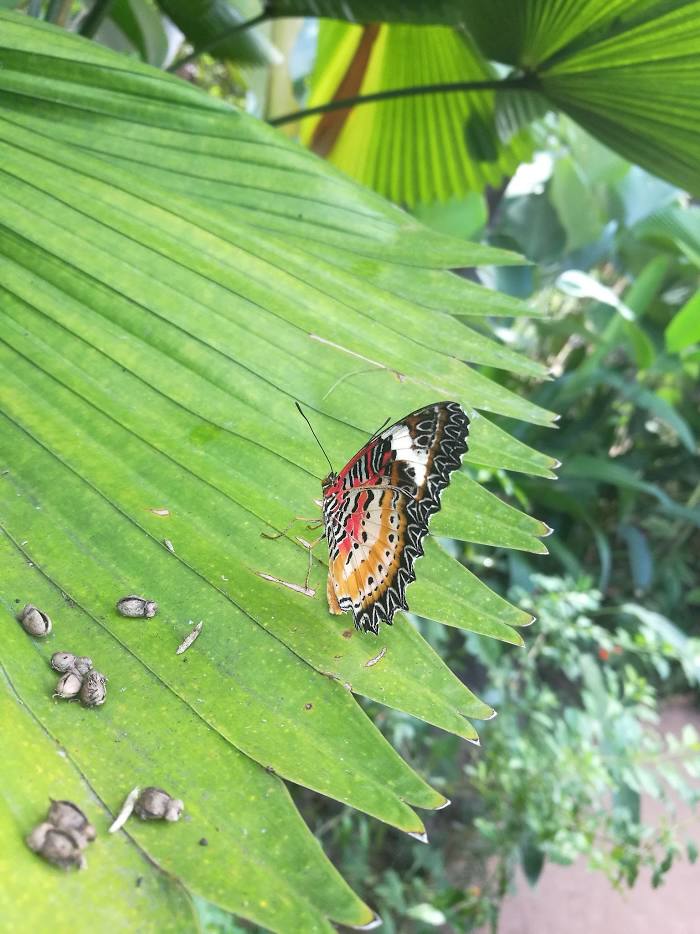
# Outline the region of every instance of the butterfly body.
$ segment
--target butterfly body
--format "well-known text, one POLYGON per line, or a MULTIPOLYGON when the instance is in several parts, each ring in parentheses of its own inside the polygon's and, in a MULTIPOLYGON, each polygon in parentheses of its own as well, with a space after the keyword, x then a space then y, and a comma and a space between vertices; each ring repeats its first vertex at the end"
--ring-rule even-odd
POLYGON ((328 602, 331 613, 353 612, 357 629, 377 633, 381 622, 391 624, 395 610, 408 609, 404 590, 415 578, 414 563, 423 553, 422 541, 427 533, 430 518, 440 507, 440 495, 466 452, 469 420, 457 402, 439 402, 419 409, 393 425, 377 433, 337 474, 331 473, 323 482, 323 523, 329 549, 328 602))

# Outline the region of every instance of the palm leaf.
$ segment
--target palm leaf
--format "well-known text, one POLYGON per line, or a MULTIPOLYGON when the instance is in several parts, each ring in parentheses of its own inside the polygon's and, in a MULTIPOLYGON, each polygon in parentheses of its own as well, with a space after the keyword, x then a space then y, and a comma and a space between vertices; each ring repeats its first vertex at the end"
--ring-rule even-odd
POLYGON ((700 80, 700 3, 691 3, 659 15, 650 10, 648 20, 620 27, 604 37, 592 37, 584 46, 581 41, 564 56, 542 70, 541 87, 546 96, 592 134, 631 161, 695 194, 700 194, 700 96, 697 92, 700 80))
MULTIPOLYGON (((537 118, 547 106, 562 109, 597 138, 633 162, 695 194, 700 193, 700 54, 700 3, 696 0, 613 0, 586 0, 573 4, 567 0, 468 0, 430 8, 430 22, 465 26, 475 44, 465 44, 455 29, 395 24, 381 27, 365 69, 361 93, 434 83, 485 80, 494 76, 486 60, 508 64, 521 79, 519 84, 508 83, 496 98, 496 132, 493 126, 494 91, 430 95, 363 105, 334 115, 310 118, 302 124, 302 137, 351 174, 395 200, 410 203, 462 195, 466 190, 496 184, 528 151, 522 117, 537 118), (335 134, 331 147, 317 128, 324 119, 335 134), (513 101, 522 95, 522 107, 513 101)), ((345 96, 341 79, 361 65, 359 37, 374 29, 324 22, 321 26, 321 55, 311 77, 311 107, 345 96), (331 42, 336 59, 330 67, 322 46, 331 42)), ((328 3, 294 3, 295 11, 366 23, 369 13, 364 0, 328 3)), ((413 23, 414 9, 387 4, 385 18, 413 23)), ((275 11, 290 5, 278 1, 275 11)))
MULTIPOLYGON (((495 187, 532 153, 527 134, 519 129, 507 143, 499 143, 494 122, 494 93, 481 91, 475 93, 443 94, 395 99, 307 118, 301 122, 301 137, 308 145, 354 177, 396 202, 412 206, 419 202, 440 201, 491 185, 495 187)), ((496 75, 472 42, 451 28, 399 24, 363 27, 325 21, 320 26, 318 55, 310 81, 309 107, 356 94, 369 94, 390 89, 458 81, 486 81, 496 75)))
MULTIPOLYGON (((536 376, 537 370, 433 307, 439 295, 475 306, 482 294, 447 271, 450 266, 514 260, 514 256, 437 236, 272 130, 172 77, 25 17, 1 13, 0 69, 2 396, 2 602, 7 622, 1 684, 15 706, 2 765, 3 817, 17 840, 42 816, 47 793, 83 803, 99 830, 81 902, 87 910, 72 923, 80 931, 92 926, 92 909, 109 918, 108 893, 129 892, 138 929, 187 929, 182 888, 276 931, 328 931, 331 923, 368 924, 373 913, 348 889, 301 822, 282 779, 288 779, 360 809, 407 833, 424 833, 416 808, 438 808, 446 802, 384 740, 352 696, 364 695, 473 740, 477 734, 467 718, 486 718, 492 711, 459 682, 406 619, 370 642, 327 614, 322 596, 325 567, 320 552, 310 575, 315 599, 260 577, 301 582, 305 554, 291 534, 272 543, 260 534, 282 529, 296 513, 308 514, 323 467, 317 447, 292 413, 294 398, 306 404, 336 463, 348 457, 381 420, 446 394, 462 400, 473 416, 473 463, 550 475, 553 462, 505 433, 483 411, 549 424, 552 414, 489 381, 462 361, 499 357, 498 365, 536 376), (49 656, 58 649, 90 655, 109 678, 107 704, 95 711, 53 701, 49 656), (131 821, 119 840, 104 833, 125 792, 135 785, 158 784, 184 799, 190 820, 166 827, 131 821), (28 599, 54 617, 54 634, 33 644, 10 617, 28 599), (159 600, 160 614, 150 621, 123 620, 112 607, 120 595, 141 591, 159 600), (58 745, 63 756, 34 784, 17 771, 24 742, 51 759, 58 745), (205 620, 201 637, 183 657, 174 650, 195 620, 205 620), (116 859, 123 871, 107 893, 98 882, 116 859), (138 875, 146 879, 152 899, 135 894, 138 875), (380 664, 366 666, 382 644, 388 649, 380 664)), ((433 541, 410 596, 413 611, 516 644, 530 616, 495 595, 433 541)), ((433 530, 440 535, 539 552, 546 527, 478 487, 466 470, 454 480, 433 530)), ((3 877, 11 882, 10 925, 20 918, 23 869, 50 881, 52 871, 16 842, 0 856, 3 877)), ((57 886, 32 908, 43 924, 73 904, 70 887, 57 886)))
POLYGON ((487 6, 474 0, 464 0, 464 21, 486 57, 508 64, 531 75, 533 87, 607 145, 630 160, 692 192, 700 193, 700 98, 696 91, 700 83, 700 4, 695 0, 671 0, 659 3, 654 0, 583 0, 575 5, 565 0, 496 0, 487 6))

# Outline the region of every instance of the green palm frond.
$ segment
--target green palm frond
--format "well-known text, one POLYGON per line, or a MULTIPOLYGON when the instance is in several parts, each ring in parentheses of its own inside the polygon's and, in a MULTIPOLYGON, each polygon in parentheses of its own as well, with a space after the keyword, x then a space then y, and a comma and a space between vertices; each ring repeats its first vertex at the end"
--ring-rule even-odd
POLYGON ((631 161, 696 194, 700 193, 700 65, 700 4, 695 0, 670 0, 660 3, 655 0, 585 0, 575 3, 566 0, 497 0, 487 5, 474 0, 464 0, 464 20, 484 55, 532 75, 532 85, 553 105, 566 112, 592 134, 631 161))
MULTIPOLYGON (((168 75, 20 15, 0 13, 0 379, 3 653, 0 676, 4 744, 0 817, 9 846, 0 855, 2 919, 40 929, 81 903, 71 929, 112 928, 126 901, 138 930, 190 930, 188 892, 278 932, 331 931, 331 922, 366 925, 373 915, 334 870, 300 819, 283 780, 289 780, 351 805, 406 833, 424 833, 417 810, 442 807, 446 800, 398 756, 353 698, 362 695, 474 740, 473 719, 492 711, 454 676, 406 618, 372 641, 328 614, 323 594, 326 559, 319 549, 310 577, 314 598, 259 576, 301 583, 306 554, 291 532, 273 543, 264 537, 313 507, 324 465, 315 444, 294 413, 294 399, 307 405, 335 463, 345 460, 382 421, 446 394, 463 402, 473 418, 472 447, 464 471, 455 477, 432 528, 437 535, 542 553, 546 527, 481 488, 469 474, 474 464, 551 476, 552 460, 511 437, 487 416, 490 412, 550 425, 553 415, 490 381, 468 363, 485 362, 534 377, 543 372, 446 313, 522 314, 523 306, 455 277, 448 268, 518 258, 435 234, 270 128, 168 75), (75 799, 98 827, 87 870, 78 877, 58 875, 25 848, 21 838, 44 815, 48 796, 75 799), (51 697, 55 681, 47 660, 57 649, 90 655, 109 679, 106 705, 92 711, 51 697), (125 833, 109 837, 105 831, 129 788, 155 784, 184 799, 189 819, 169 827, 130 820, 125 833), (12 618, 19 606, 31 600, 55 619, 51 637, 32 642, 12 618), (118 597, 140 591, 161 603, 155 620, 123 619, 113 608, 118 597), (174 650, 198 619, 205 627, 194 646, 181 657, 174 650), (41 895, 27 903, 27 878, 41 895), (366 663, 386 645, 380 664, 366 663)), ((531 617, 493 593, 433 540, 409 596, 416 614, 514 643, 531 617)))
MULTIPOLYGON (((519 129, 505 145, 498 140, 494 120, 494 92, 480 91, 393 99, 307 119, 301 123, 301 139, 346 172, 396 202, 412 206, 419 202, 439 201, 498 184, 532 153, 527 132, 519 129)), ((448 82, 492 80, 496 75, 472 42, 454 29, 396 24, 363 27, 325 21, 320 25, 319 52, 310 83, 309 107, 348 95, 346 88, 352 87, 352 93, 367 94, 393 89, 448 82)))
POLYGON ((543 93, 587 130, 628 159, 696 194, 700 193, 700 4, 673 4, 677 7, 660 13, 653 8, 633 22, 624 20, 602 35, 593 33, 580 39, 570 50, 541 69, 540 80, 543 93))
MULTIPOLYGON (((338 131, 338 119, 324 117, 334 134, 333 145, 317 147, 349 173, 397 201, 409 203, 461 195, 467 190, 494 183, 514 168, 513 156, 527 157, 522 116, 538 117, 547 106, 565 111, 584 128, 631 161, 693 193, 700 194, 700 2, 696 0, 613 0, 493 0, 466 0, 433 10, 434 20, 464 27, 474 44, 463 44, 460 29, 395 24, 382 26, 361 86, 361 93, 446 81, 455 83, 494 77, 488 60, 510 66, 518 80, 497 94, 496 129, 493 124, 493 90, 436 94, 355 106, 338 131), (433 184, 421 177, 421 172, 438 178, 433 184), (520 94, 525 106, 513 104, 520 94)), ((328 56, 322 54, 311 78, 310 107, 346 96, 339 81, 349 68, 347 46, 351 35, 358 44, 361 27, 322 22, 322 43, 334 42, 335 66, 328 68, 328 56)), ((364 2, 329 3, 317 14, 308 2, 307 13, 363 22, 367 12, 364 2)), ((312 144, 319 141, 318 115, 302 123, 303 138, 312 144)), ((386 16, 400 19, 401 9, 390 4, 386 16)), ((406 10, 406 23, 411 23, 411 9, 406 10)))

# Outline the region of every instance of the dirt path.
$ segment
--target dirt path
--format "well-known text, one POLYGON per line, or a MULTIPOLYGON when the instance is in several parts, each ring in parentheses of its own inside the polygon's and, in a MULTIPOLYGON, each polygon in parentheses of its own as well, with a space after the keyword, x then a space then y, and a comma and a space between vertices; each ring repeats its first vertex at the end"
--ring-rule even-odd
MULTIPOLYGON (((499 934, 651 934, 700 934, 700 861, 692 866, 686 860, 673 866, 661 888, 651 889, 649 873, 642 874, 634 889, 621 894, 613 890, 601 874, 588 871, 582 863, 567 868, 551 864, 546 867, 536 888, 532 890, 523 878, 518 879, 518 891, 504 902, 499 934)), ((700 711, 682 702, 667 705, 662 715, 661 726, 663 732, 679 732, 685 723, 693 723, 700 731, 700 711)), ((688 835, 700 845, 700 809, 694 817, 689 809, 679 810, 680 819, 689 816, 688 835)), ((646 819, 654 822, 659 812, 657 803, 648 798, 642 802, 646 819)))

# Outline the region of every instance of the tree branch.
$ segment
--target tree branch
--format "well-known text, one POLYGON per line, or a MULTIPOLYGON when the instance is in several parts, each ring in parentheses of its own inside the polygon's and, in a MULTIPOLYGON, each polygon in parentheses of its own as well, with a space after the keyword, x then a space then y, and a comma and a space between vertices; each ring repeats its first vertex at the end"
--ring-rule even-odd
POLYGON ((267 120, 270 125, 277 126, 296 121, 314 115, 348 108, 359 105, 400 98, 433 94, 523 88, 530 87, 526 76, 509 79, 460 82, 451 82, 412 86, 334 100, 324 104, 278 116, 267 120))

